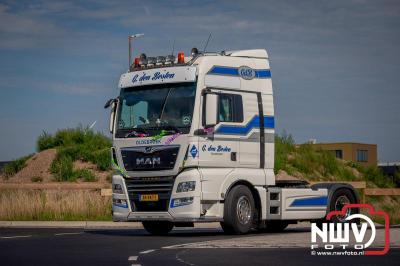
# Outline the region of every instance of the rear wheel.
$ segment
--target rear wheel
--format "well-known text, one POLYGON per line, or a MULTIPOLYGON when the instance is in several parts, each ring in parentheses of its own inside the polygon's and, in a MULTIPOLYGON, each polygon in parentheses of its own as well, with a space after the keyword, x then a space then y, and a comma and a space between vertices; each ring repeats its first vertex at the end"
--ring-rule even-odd
POLYGON ((242 185, 238 185, 231 190, 228 195, 225 201, 224 208, 224 222, 221 223, 221 226, 224 231, 229 234, 244 234, 249 232, 253 228, 254 224, 255 209, 255 205, 252 193, 248 187, 242 185))
POLYGON ((172 222, 164 221, 143 221, 142 223, 145 230, 151 234, 156 235, 165 235, 167 234, 173 229, 174 225, 172 222))
MULTIPOLYGON (((331 198, 329 205, 329 212, 334 211, 341 211, 345 205, 349 204, 353 204, 357 203, 357 201, 355 197, 351 191, 350 190, 341 188, 334 192, 331 198)), ((351 208, 347 209, 344 215, 336 215, 331 218, 331 222, 336 223, 342 223, 346 222, 346 218, 353 214, 358 213, 358 209, 354 208, 351 208)))
MULTIPOLYGON (((348 189, 344 188, 343 188, 336 190, 333 194, 330 200, 327 213, 334 211, 341 211, 345 205, 349 204, 353 204, 357 203, 357 200, 353 193, 348 189)), ((324 218, 319 220, 315 221, 317 226, 322 229, 322 223, 347 223, 346 218, 354 214, 359 213, 359 210, 356 208, 349 208, 351 209, 347 209, 344 215, 334 215, 329 221, 324 218)))

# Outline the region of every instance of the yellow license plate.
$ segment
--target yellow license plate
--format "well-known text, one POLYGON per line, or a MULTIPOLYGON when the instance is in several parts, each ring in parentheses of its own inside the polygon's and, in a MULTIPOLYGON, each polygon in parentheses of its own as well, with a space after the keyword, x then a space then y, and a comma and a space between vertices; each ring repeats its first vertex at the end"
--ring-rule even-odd
POLYGON ((158 201, 159 199, 158 194, 143 194, 145 195, 140 195, 140 201, 158 201))

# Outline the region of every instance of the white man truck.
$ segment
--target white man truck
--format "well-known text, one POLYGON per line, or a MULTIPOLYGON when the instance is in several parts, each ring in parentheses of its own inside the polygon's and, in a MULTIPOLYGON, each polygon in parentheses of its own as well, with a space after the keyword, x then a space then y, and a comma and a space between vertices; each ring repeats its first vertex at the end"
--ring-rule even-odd
MULTIPOLYGON (((166 234, 175 226, 189 226, 196 222, 219 222, 226 233, 243 234, 256 229, 282 230, 289 224, 299 221, 323 221, 328 212, 341 209, 346 204, 358 202, 358 196, 350 184, 328 183, 311 186, 302 181, 277 181, 274 172, 274 143, 275 125, 273 92, 268 54, 264 49, 245 50, 216 53, 199 53, 194 47, 189 57, 185 57, 183 53, 173 56, 147 57, 143 54, 134 60, 128 71, 121 75, 119 82, 120 93, 118 97, 107 102, 105 107, 111 107, 110 129, 113 137, 113 145, 111 149, 112 163, 116 171, 112 179, 113 221, 140 221, 148 232, 155 234, 166 234)), ((345 218, 358 210, 349 208, 347 215, 335 217, 333 222, 343 222, 345 218)))

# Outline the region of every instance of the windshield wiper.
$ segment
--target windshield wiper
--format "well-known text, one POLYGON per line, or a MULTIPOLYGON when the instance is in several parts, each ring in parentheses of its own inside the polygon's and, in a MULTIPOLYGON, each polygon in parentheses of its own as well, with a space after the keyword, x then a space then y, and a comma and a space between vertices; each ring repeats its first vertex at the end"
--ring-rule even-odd
POLYGON ((181 130, 177 129, 179 128, 173 125, 163 125, 165 126, 160 126, 160 128, 168 131, 173 131, 175 133, 180 133, 180 134, 182 133, 181 130))
POLYGON ((155 127, 150 127, 146 129, 154 130, 158 130, 165 131, 167 133, 180 133, 181 135, 182 131, 179 128, 173 125, 162 125, 155 127))
POLYGON ((171 88, 169 88, 168 92, 164 100, 161 111, 159 119, 159 121, 162 121, 162 117, 166 106, 167 101, 171 91, 171 88))

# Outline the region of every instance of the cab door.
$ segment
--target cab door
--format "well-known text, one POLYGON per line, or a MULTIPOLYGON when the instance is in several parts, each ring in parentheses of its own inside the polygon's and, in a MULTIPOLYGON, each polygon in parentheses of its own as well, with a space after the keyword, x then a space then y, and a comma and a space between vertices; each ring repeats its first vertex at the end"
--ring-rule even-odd
POLYGON ((241 124, 243 121, 243 103, 241 93, 220 89, 215 89, 209 88, 210 92, 218 94, 218 118, 219 122, 215 127, 209 128, 204 128, 202 124, 199 127, 199 163, 201 166, 234 168, 240 166, 239 153, 239 146, 240 136, 229 132, 220 132, 217 130, 221 127, 234 127, 241 124))

